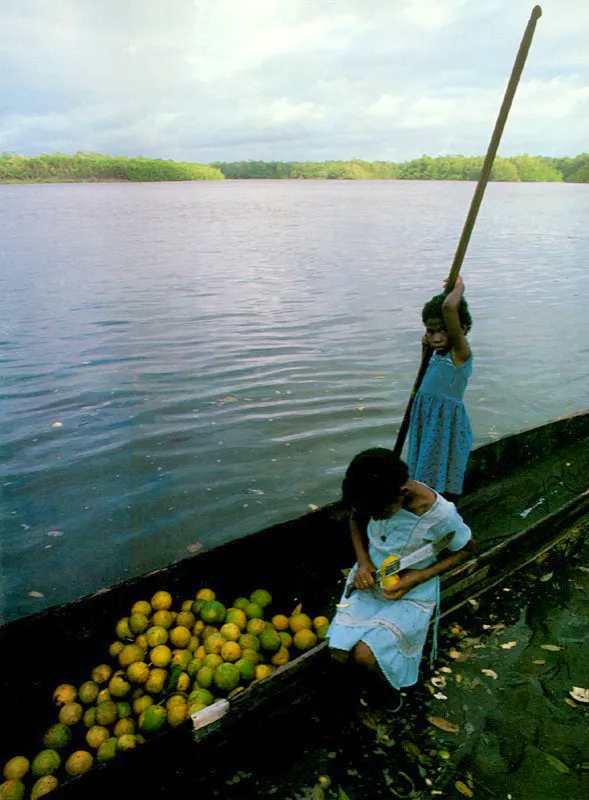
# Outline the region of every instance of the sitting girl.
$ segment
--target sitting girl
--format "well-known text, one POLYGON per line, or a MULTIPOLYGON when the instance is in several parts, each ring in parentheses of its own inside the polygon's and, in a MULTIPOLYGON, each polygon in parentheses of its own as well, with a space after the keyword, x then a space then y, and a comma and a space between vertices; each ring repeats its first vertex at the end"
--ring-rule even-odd
POLYGON ((439 603, 439 576, 468 558, 474 550, 470 531, 452 503, 424 484, 408 478, 408 466, 387 448, 375 448, 359 453, 348 467, 342 487, 342 500, 350 509, 350 531, 357 562, 348 579, 345 590, 327 634, 330 649, 337 660, 346 661, 352 652, 354 661, 373 673, 380 674, 396 689, 415 684, 430 621, 439 603), (430 542, 434 542, 450 532, 454 534, 447 546, 450 552, 439 559, 432 555, 399 573, 400 579, 391 589, 382 589, 376 585, 374 572, 388 555, 395 554, 402 557, 430 542), (348 592, 352 583, 356 591, 348 592))

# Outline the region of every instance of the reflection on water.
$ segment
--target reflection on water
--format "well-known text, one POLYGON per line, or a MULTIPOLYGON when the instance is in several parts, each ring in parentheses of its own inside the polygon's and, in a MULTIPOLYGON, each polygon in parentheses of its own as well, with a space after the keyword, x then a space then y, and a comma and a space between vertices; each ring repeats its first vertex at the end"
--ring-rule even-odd
MULTIPOLYGON (((2 409, 4 440, 2 567, 5 619, 32 612, 183 557, 191 544, 216 545, 336 498, 345 465, 358 449, 393 443, 420 357, 420 308, 446 277, 475 185, 417 182, 235 182, 209 184, 0 186, 0 287, 4 304, 0 325, 4 386, 2 409), (45 598, 29 598, 30 590, 42 592, 45 598)), ((471 337, 476 367, 465 397, 478 443, 585 407, 589 391, 586 263, 589 190, 583 185, 490 185, 463 270, 474 321, 471 337)))

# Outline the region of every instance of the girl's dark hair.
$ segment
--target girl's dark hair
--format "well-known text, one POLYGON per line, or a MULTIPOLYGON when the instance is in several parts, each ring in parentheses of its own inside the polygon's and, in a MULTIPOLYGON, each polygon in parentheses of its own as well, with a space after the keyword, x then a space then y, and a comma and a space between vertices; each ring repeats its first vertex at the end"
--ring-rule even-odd
MULTIPOLYGON (((442 306, 447 294, 442 294, 435 296, 424 305, 422 312, 422 320, 425 325, 429 319, 444 319, 442 306)), ((461 326, 466 326, 466 332, 468 333, 472 326, 472 319, 466 299, 462 296, 458 309, 458 315, 461 326)))
POLYGON ((400 489, 407 481, 409 475, 407 466, 392 450, 385 448, 373 448, 361 452, 353 458, 346 472, 342 487, 342 502, 346 505, 364 515, 371 515, 383 511, 387 506, 398 498, 400 489))

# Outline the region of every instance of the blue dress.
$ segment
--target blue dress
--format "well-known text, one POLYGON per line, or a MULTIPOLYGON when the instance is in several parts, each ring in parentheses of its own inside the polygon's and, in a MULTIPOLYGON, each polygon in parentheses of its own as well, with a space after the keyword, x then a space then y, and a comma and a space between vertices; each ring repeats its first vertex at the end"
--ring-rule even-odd
POLYGON ((456 368, 450 353, 443 355, 433 353, 421 385, 415 396, 411 412, 407 459, 410 477, 426 484, 438 492, 462 493, 464 476, 472 445, 472 428, 462 399, 469 378, 472 373, 473 356, 456 368))
MULTIPOLYGON (((345 589, 340 604, 347 607, 339 608, 327 632, 328 647, 349 651, 361 640, 370 648, 387 680, 397 689, 417 683, 420 662, 431 618, 439 601, 439 578, 435 577, 408 591, 400 600, 387 600, 380 589, 355 591, 349 599, 345 599, 345 589)), ((371 520, 368 525, 369 555, 376 569, 392 553, 402 556, 415 550, 429 541, 434 541, 450 531, 456 532, 448 548, 453 551, 461 550, 471 538, 471 533, 453 505, 438 494, 433 505, 422 517, 403 509, 387 519, 371 520)), ((418 570, 434 563, 436 557, 431 557, 413 566, 418 570)), ((357 565, 351 571, 346 585, 352 582, 357 565)))

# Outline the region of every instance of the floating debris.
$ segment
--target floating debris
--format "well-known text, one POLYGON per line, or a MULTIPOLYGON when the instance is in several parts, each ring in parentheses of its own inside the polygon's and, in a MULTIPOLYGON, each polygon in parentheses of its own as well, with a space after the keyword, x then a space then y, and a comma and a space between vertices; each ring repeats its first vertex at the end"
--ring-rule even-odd
POLYGON ((28 596, 34 598, 44 598, 44 594, 38 591, 34 590, 28 592, 28 596))
POLYGON ((186 550, 190 553, 195 553, 202 549, 203 545, 204 544, 200 542, 196 542, 191 544, 187 545, 186 550))
POLYGON ((508 650, 512 648, 517 645, 517 641, 509 641, 511 642, 504 643, 499 646, 503 649, 504 649, 508 650))
POLYGON ((534 510, 545 502, 545 498, 540 498, 535 504, 521 512, 519 517, 525 518, 534 510))
POLYGON ((63 423, 62 423, 58 421, 56 423, 55 421, 52 425, 53 428, 58 428, 63 427, 63 423))
POLYGON ((540 648, 551 652, 555 652, 564 649, 560 646, 549 644, 544 644, 539 646, 541 647, 540 648))
POLYGON ((483 669, 481 670, 482 674, 483 674, 496 680, 498 677, 498 675, 494 670, 490 669, 483 669))

